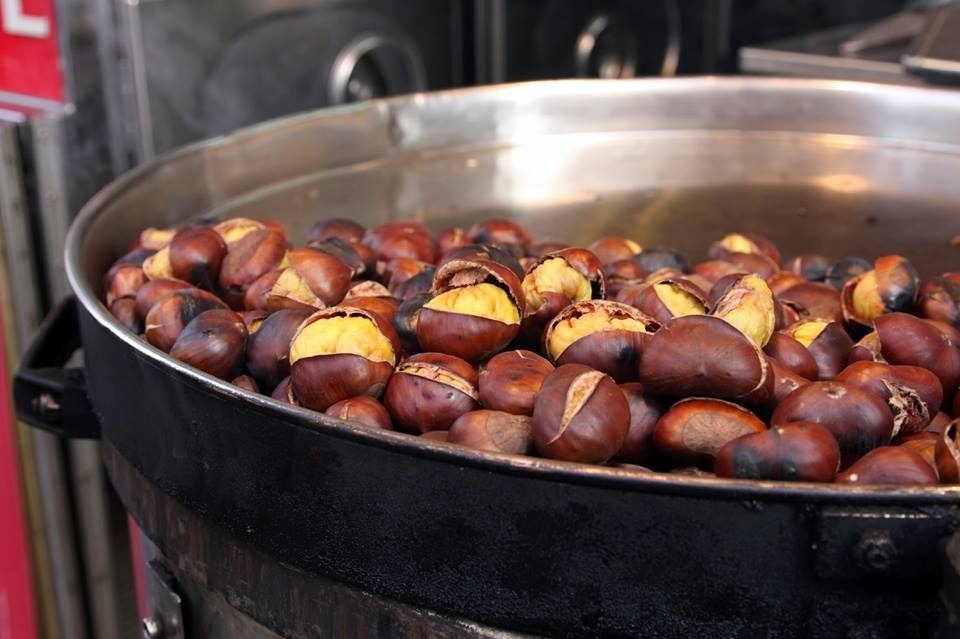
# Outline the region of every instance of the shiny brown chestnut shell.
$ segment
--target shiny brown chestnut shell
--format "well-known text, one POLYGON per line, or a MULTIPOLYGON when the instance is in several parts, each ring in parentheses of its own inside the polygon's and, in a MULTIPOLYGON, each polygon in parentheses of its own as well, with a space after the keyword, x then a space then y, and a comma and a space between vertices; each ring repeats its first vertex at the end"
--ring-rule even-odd
POLYGON ((645 393, 641 384, 634 382, 621 384, 620 388, 627 400, 630 413, 630 421, 627 434, 621 448, 615 456, 615 460, 628 463, 643 464, 655 459, 656 451, 653 442, 653 432, 657 423, 668 407, 664 402, 645 393))
POLYGON ((238 240, 232 243, 228 241, 228 251, 221 264, 219 283, 225 302, 235 309, 242 310, 246 288, 262 275, 281 266, 287 251, 286 239, 283 235, 273 230, 262 228, 245 234, 238 240))
POLYGON ((246 367, 253 377, 268 391, 274 388, 281 380, 290 374, 289 356, 290 344, 295 333, 306 318, 310 315, 310 311, 299 309, 284 309, 270 314, 262 320, 257 330, 250 335, 247 345, 246 367))
POLYGON ((363 296, 355 297, 347 296, 341 303, 341 305, 364 309, 378 314, 392 324, 394 321, 400 302, 398 299, 388 295, 382 296, 363 296))
POLYGON ((342 399, 364 395, 379 397, 391 375, 400 356, 399 339, 389 322, 373 312, 350 307, 336 306, 317 311, 306 318, 298 328, 290 342, 290 375, 292 394, 301 405, 321 412, 342 399))
POLYGON ((453 260, 438 268, 434 280, 434 296, 423 305, 418 314, 416 329, 417 340, 422 350, 448 353, 472 362, 477 362, 505 348, 518 334, 524 307, 524 299, 519 279, 507 266, 488 260, 453 260))
POLYGON ((837 483, 868 485, 927 486, 939 484, 939 479, 936 472, 917 452, 902 446, 883 446, 870 451, 854 463, 837 477, 837 483))
POLYGON ((434 242, 438 261, 441 260, 451 251, 471 243, 467 237, 466 232, 463 228, 457 227, 446 227, 438 231, 434 237, 434 242))
POLYGON ((943 387, 945 400, 952 401, 955 392, 960 383, 960 350, 952 343, 947 335, 925 320, 906 313, 896 312, 879 316, 874 322, 880 343, 882 356, 891 364, 907 364, 925 368, 937 375, 943 387))
POLYGON ((634 255, 639 254, 642 250, 642 246, 634 240, 618 236, 603 236, 592 242, 587 248, 590 251, 597 257, 601 264, 605 266, 613 262, 624 260, 630 260, 634 255))
POLYGON ((170 241, 169 248, 169 260, 173 277, 206 289, 211 289, 217 284, 222 263, 227 251, 227 246, 221 235, 210 226, 190 226, 179 229, 170 241))
POLYGON ((718 477, 765 480, 831 482, 836 478, 840 462, 840 450, 836 440, 830 431, 821 425, 810 422, 791 422, 755 433, 745 435, 728 442, 718 451, 714 465, 714 471, 718 477))
POLYGON ((385 262, 395 258, 410 258, 426 262, 433 262, 435 258, 435 248, 432 235, 428 228, 420 222, 408 221, 393 221, 383 223, 374 228, 367 230, 363 236, 362 243, 373 251, 378 260, 385 262))
POLYGON ((658 396, 676 397, 704 396, 759 405, 768 400, 772 392, 774 379, 765 354, 753 342, 737 329, 719 318, 693 315, 671 319, 654 333, 645 346, 639 369, 639 379, 646 391, 658 396))
POLYGON ((817 379, 819 375, 819 369, 816 361, 810 351, 802 344, 792 337, 779 331, 773 334, 763 350, 770 357, 776 360, 782 365, 796 374, 809 380, 817 379))
POLYGON ((136 305, 138 317, 145 318, 150 309, 159 299, 176 290, 180 290, 194 288, 189 284, 180 280, 170 279, 156 279, 144 283, 137 292, 136 297, 136 305))
POLYGON ((771 372, 774 378, 774 384, 771 399, 764 405, 764 409, 771 410, 788 395, 798 388, 811 382, 812 380, 799 375, 776 360, 768 356, 768 360, 771 368, 771 372))
POLYGON ((783 264, 783 270, 798 274, 810 281, 823 281, 834 262, 833 258, 818 254, 801 254, 791 259, 783 264))
POLYGON ((104 296, 105 302, 109 307, 115 300, 125 297, 134 298, 140 289, 149 281, 141 266, 133 264, 113 264, 104 278, 104 296))
POLYGON ((479 373, 478 385, 480 401, 484 407, 517 415, 532 415, 536 396, 546 376, 554 370, 554 366, 545 358, 529 350, 510 350, 495 355, 483 364, 479 373))
POLYGON ((819 380, 833 380, 846 365, 853 344, 853 340, 839 323, 819 320, 802 320, 783 329, 783 333, 796 340, 807 348, 817 363, 819 380))
POLYGON ((287 258, 290 265, 280 273, 267 296, 267 307, 271 312, 284 308, 305 308, 309 310, 336 305, 342 301, 351 285, 353 270, 344 261, 332 254, 310 248, 299 248, 288 251, 287 258))
POLYGON ((234 378, 231 382, 234 385, 251 392, 256 393, 260 393, 260 389, 259 385, 254 378, 249 375, 241 374, 234 378))
POLYGON ((766 425, 752 412, 734 403, 718 399, 693 397, 682 400, 674 404, 661 417, 653 429, 653 442, 660 454, 680 464, 692 465, 709 470, 713 468, 714 459, 718 451, 728 442, 741 436, 766 430, 766 425))
POLYGON ((787 271, 780 271, 767 278, 767 283, 774 295, 778 296, 785 292, 794 286, 810 281, 799 274, 787 271))
POLYGON ((222 308, 205 311, 197 315, 185 326, 168 352, 171 356, 185 363, 216 377, 228 381, 238 377, 244 360, 248 333, 242 318, 234 311, 222 308))
POLYGON ((364 254, 359 252, 367 248, 360 244, 353 244, 342 239, 334 237, 319 241, 309 242, 307 246, 313 250, 331 255, 337 258, 349 267, 353 278, 359 278, 365 275, 370 266, 365 259, 372 257, 372 253, 364 254))
POLYGON ((421 433, 433 430, 448 430, 459 416, 479 408, 478 374, 470 363, 452 355, 434 352, 425 352, 407 358, 398 365, 387 386, 383 402, 395 425, 400 430, 415 433, 421 433))
POLYGON ((537 397, 532 417, 533 436, 538 452, 547 458, 588 463, 603 463, 615 455, 621 448, 629 428, 630 414, 627 399, 612 378, 587 366, 576 364, 567 364, 558 367, 546 377, 537 397))
POLYGON ((905 365, 893 365, 885 363, 869 361, 859 361, 848 365, 835 379, 872 392, 882 398, 888 405, 894 417, 894 436, 920 431, 926 427, 939 410, 943 397, 942 387, 936 375, 921 367, 905 365))
POLYGON ((836 438, 841 450, 842 467, 846 467, 872 449, 889 444, 893 433, 893 417, 885 402, 875 394, 843 382, 831 381, 817 381, 800 387, 782 400, 775 408, 770 420, 771 426, 780 426, 792 422, 813 422, 825 426, 836 438))
POLYGON ((168 352, 183 330, 196 316, 205 311, 228 307, 222 301, 211 293, 197 288, 184 288, 168 293, 156 301, 151 307, 144 320, 144 330, 147 341, 158 349, 168 352))
POLYGON ((470 243, 481 244, 490 244, 503 246, 508 245, 513 245, 519 248, 521 255, 526 253, 527 248, 532 242, 532 238, 529 232, 520 224, 513 220, 502 218, 490 218, 476 223, 467 230, 466 237, 470 243))
POLYGON ((316 222, 309 231, 307 237, 307 243, 320 242, 333 238, 337 238, 349 243, 357 243, 361 242, 366 231, 364 226, 352 219, 338 218, 331 218, 316 222))
POLYGON ((936 277, 923 280, 919 286, 916 307, 919 315, 926 318, 941 321, 956 327, 960 328, 960 272, 949 272, 936 277))
POLYGON ((712 243, 708 250, 708 256, 714 259, 725 259, 732 253, 755 254, 761 255, 778 265, 781 259, 781 254, 774 243, 767 238, 757 233, 745 232, 743 233, 729 233, 717 241, 712 243))
POLYGON ((868 361, 885 362, 881 352, 881 347, 878 335, 876 331, 871 331, 862 337, 851 347, 848 357, 848 364, 860 361, 868 361))
POLYGON ((646 342, 659 325, 651 318, 633 307, 607 300, 587 300, 568 305, 546 326, 543 339, 545 353, 558 365, 573 363, 583 364, 610 375, 618 384, 636 380, 638 365, 646 342))
POLYGON ((936 460, 936 448, 939 437, 935 433, 927 432, 910 434, 910 439, 896 442, 896 445, 909 449, 921 456, 924 460, 939 477, 939 471, 936 460))
POLYGON ((842 322, 843 316, 840 292, 826 284, 818 282, 803 282, 790 287, 777 295, 779 301, 797 310, 803 319, 836 322, 842 322))
POLYGON ((450 427, 447 433, 447 441, 479 450, 501 453, 523 455, 531 453, 534 448, 532 432, 532 417, 525 415, 518 415, 500 411, 485 409, 478 409, 459 416, 450 427))
POLYGON ((131 332, 138 335, 143 332, 143 323, 140 316, 137 311, 136 299, 132 297, 119 297, 111 302, 108 307, 109 311, 117 321, 131 332))
POLYGON ((348 398, 335 403, 326 409, 325 414, 335 418, 385 430, 392 430, 392 424, 389 414, 384 406, 376 399, 370 396, 364 395, 363 396, 348 398))
MULTIPOLYGON (((280 269, 275 269, 263 274, 248 286, 244 292, 243 307, 248 310, 256 310, 267 311, 269 307, 268 298, 274 286, 281 275, 284 271, 280 269)), ((313 310, 311 306, 302 310, 313 310)))

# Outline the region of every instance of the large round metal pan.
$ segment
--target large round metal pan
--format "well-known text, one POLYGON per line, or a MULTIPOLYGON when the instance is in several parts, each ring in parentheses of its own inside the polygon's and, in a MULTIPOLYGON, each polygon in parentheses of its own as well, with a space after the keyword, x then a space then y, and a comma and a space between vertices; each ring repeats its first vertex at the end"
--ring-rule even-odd
POLYGON ((101 420, 104 438, 149 481, 209 521, 299 570, 336 579, 386 597, 498 626, 558 635, 655 636, 922 636, 936 624, 940 542, 960 519, 960 487, 899 489, 699 479, 481 453, 389 432, 374 432, 254 395, 182 365, 123 330, 97 299, 101 275, 142 227, 174 225, 202 215, 269 217, 285 222, 296 239, 322 217, 349 216, 369 225, 395 218, 420 218, 437 228, 495 214, 516 216, 539 237, 585 243, 608 232, 627 235, 646 245, 672 245, 699 259, 710 241, 728 230, 759 231, 777 242, 785 254, 811 250, 834 255, 903 253, 926 275, 958 267, 951 237, 960 233, 960 93, 837 82, 732 78, 612 82, 566 81, 417 95, 293 117, 188 148, 140 168, 109 186, 87 205, 72 226, 65 254, 69 278, 79 302, 90 398, 101 420))

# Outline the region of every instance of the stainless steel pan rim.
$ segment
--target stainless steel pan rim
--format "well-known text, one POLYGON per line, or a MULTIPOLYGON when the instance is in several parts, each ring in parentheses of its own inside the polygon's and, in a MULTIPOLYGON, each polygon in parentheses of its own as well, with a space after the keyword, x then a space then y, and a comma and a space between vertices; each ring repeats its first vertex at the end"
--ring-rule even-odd
MULTIPOLYGON (((87 313, 115 336, 159 366, 172 368, 185 383, 198 385, 228 401, 248 402, 259 410, 280 413, 298 428, 320 429, 334 436, 359 440, 373 446, 393 448, 417 457, 429 457, 455 464, 473 466, 510 474, 546 477, 562 482, 613 485, 623 489, 681 494, 697 493, 742 500, 744 495, 769 496, 775 494, 790 500, 899 503, 932 502, 954 503, 960 495, 960 486, 942 486, 925 488, 851 487, 821 484, 713 479, 644 472, 623 468, 585 465, 537 458, 492 454, 387 431, 374 431, 246 391, 183 364, 136 337, 119 324, 100 301, 84 270, 83 242, 94 221, 111 202, 172 162, 207 149, 229 145, 232 141, 317 118, 318 114, 304 114, 257 126, 167 154, 128 173, 101 191, 85 205, 70 228, 65 249, 67 275, 73 291, 87 313)), ((629 94, 648 89, 663 92, 681 92, 723 90, 848 92, 868 95, 881 93, 892 101, 916 99, 918 89, 859 83, 794 79, 750 78, 685 78, 618 81, 568 80, 465 89, 389 99, 325 110, 319 117, 336 117, 374 109, 389 120, 396 118, 401 107, 411 105, 441 107, 446 101, 481 97, 496 92, 504 98, 518 100, 547 91, 553 94, 580 94, 601 88, 602 95, 629 94)), ((957 152, 960 140, 920 141, 896 137, 888 138, 869 138, 870 142, 957 152)), ((926 105, 952 108, 960 115, 960 95, 948 91, 926 90, 923 94, 926 105)), ((849 136, 849 144, 859 144, 860 136, 849 136)), ((397 144, 394 153, 411 153, 397 144)), ((524 143, 522 135, 510 142, 524 143)))

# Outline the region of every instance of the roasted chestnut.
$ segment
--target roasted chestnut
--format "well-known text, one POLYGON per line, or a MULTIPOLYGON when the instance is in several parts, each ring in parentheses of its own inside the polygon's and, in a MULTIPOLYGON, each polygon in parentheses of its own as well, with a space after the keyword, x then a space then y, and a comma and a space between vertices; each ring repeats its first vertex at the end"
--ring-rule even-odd
POLYGON ((826 322, 841 322, 843 318, 841 295, 837 290, 826 284, 818 282, 802 282, 790 287, 777 295, 778 300, 796 310, 802 319, 826 322))
POLYGON ((911 309, 918 295, 919 278, 915 269, 906 258, 896 255, 888 255, 877 258, 872 269, 847 281, 841 292, 841 307, 844 319, 849 324, 858 324, 870 328, 872 320, 885 313, 911 309))
POLYGON ((921 281, 918 291, 917 310, 922 317, 941 321, 956 327, 960 327, 960 272, 949 272, 937 277, 921 281))
POLYGON ((615 301, 630 305, 661 323, 673 318, 689 315, 701 315, 706 314, 708 307, 707 295, 688 278, 680 277, 673 279, 665 279, 657 282, 627 285, 616 294, 615 301))
POLYGON ((653 432, 657 423, 667 408, 665 403, 645 393, 641 384, 633 382, 619 385, 621 390, 627 399, 630 412, 630 422, 627 434, 620 450, 616 454, 615 459, 622 462, 643 464, 653 460, 656 454, 653 442, 653 432))
POLYGON ((548 360, 531 351, 525 350, 512 350, 497 354, 484 363, 480 371, 478 385, 480 402, 487 408, 519 415, 532 415, 535 399, 544 379, 555 368, 548 360))
POLYGON ((776 316, 773 294, 766 282, 757 275, 749 274, 735 277, 716 299, 710 314, 727 322, 739 330, 758 346, 763 349, 775 330, 776 316))
POLYGON ((833 381, 819 381, 801 386, 786 397, 776 406, 770 420, 771 427, 782 426, 791 422, 813 422, 825 426, 836 438, 841 450, 842 467, 846 467, 872 449, 889 444, 893 434, 893 417, 885 402, 875 394, 843 382, 833 381))
POLYGON ((218 378, 229 381, 237 377, 243 364, 248 333, 245 325, 239 315, 232 310, 220 308, 202 312, 195 316, 183 329, 170 349, 169 354, 173 357, 218 378))
POLYGON ((379 429, 392 430, 392 424, 389 414, 384 406, 379 401, 372 397, 365 395, 346 399, 337 402, 326 409, 325 414, 345 421, 349 421, 379 429))
POLYGON ((636 242, 630 239, 617 236, 606 236, 596 239, 586 248, 593 253, 603 265, 622 260, 629 260, 642 251, 642 246, 636 242))
POLYGON ((495 410, 481 409, 463 414, 454 421, 447 433, 447 441, 479 450, 511 454, 529 454, 534 449, 532 431, 532 417, 525 415, 518 415, 495 410))
POLYGON ((661 417, 653 429, 653 441, 657 450, 664 456, 680 464, 693 465, 707 470, 712 469, 717 452, 728 442, 741 436, 766 430, 765 423, 750 411, 734 403, 711 398, 687 398, 674 404, 661 417))
POLYGON ((424 351, 442 351, 473 362, 477 362, 501 350, 509 344, 519 332, 524 306, 524 299, 519 279, 510 269, 498 263, 486 260, 453 260, 437 269, 433 287, 435 294, 419 310, 416 326, 417 341, 424 351))
POLYGON ((714 259, 727 259, 732 253, 751 254, 758 254, 764 256, 775 264, 779 264, 781 255, 775 244, 765 237, 755 233, 729 233, 711 245, 708 251, 708 256, 714 259))
POLYGON ((267 295, 267 308, 271 311, 287 308, 317 309, 335 305, 342 301, 350 287, 353 271, 344 261, 332 254, 310 248, 298 248, 289 251, 287 255, 289 266, 283 269, 267 295))
POLYGON ((577 363, 586 365, 612 376, 619 384, 636 380, 638 366, 645 343, 658 325, 654 320, 633 307, 607 300, 589 300, 568 305, 546 326, 543 339, 545 352, 555 364, 577 363))
POLYGON ((744 435, 728 442, 717 452, 713 469, 718 477, 730 477, 748 479, 823 482, 831 482, 836 477, 840 463, 840 451, 838 443, 830 431, 821 425, 810 422, 791 422, 758 432, 744 435))
POLYGON ((458 357, 444 353, 426 352, 409 357, 400 363, 387 386, 383 401, 396 427, 407 432, 418 433, 434 430, 448 430, 459 416, 479 408, 478 374, 470 363, 458 357))
POLYGON ((894 435, 913 433, 924 429, 939 410, 943 396, 942 388, 938 378, 931 372, 921 367, 905 365, 892 365, 880 362, 860 361, 848 365, 835 379, 869 391, 882 398, 887 404, 894 418, 894 435))
POLYGON ((868 485, 887 485, 910 486, 935 485, 940 482, 936 472, 917 452, 902 446, 883 446, 870 451, 854 463, 837 477, 837 483, 844 483, 868 485))
POLYGON ((646 391, 658 396, 675 397, 705 396, 752 404, 760 404, 768 400, 772 392, 774 379, 766 356, 759 347, 741 332, 725 321, 716 317, 691 315, 670 320, 654 333, 645 346, 639 368, 639 379, 646 391))
POLYGON ((539 259, 527 272, 522 282, 523 293, 526 300, 526 311, 528 330, 539 338, 542 329, 562 308, 571 303, 593 299, 603 299, 605 295, 605 284, 601 262, 593 254, 585 249, 567 248, 547 255, 539 259))
POLYGON ((956 419, 945 426, 936 444, 935 451, 935 457, 940 479, 943 483, 955 484, 960 482, 960 419, 956 419))
POLYGON ((301 309, 283 309, 268 315, 261 321, 257 330, 251 333, 247 345, 246 367, 251 374, 268 392, 290 373, 289 355, 291 342, 301 323, 309 316, 311 312, 301 309))
POLYGON ((276 231, 265 228, 249 231, 235 241, 227 240, 228 250, 221 264, 219 283, 224 299, 233 309, 242 310, 246 288, 262 275, 272 270, 286 268, 287 245, 285 237, 276 231))
POLYGON ((823 281, 835 261, 827 256, 816 254, 803 254, 797 256, 786 262, 783 266, 784 270, 798 274, 810 281, 823 281))
POLYGON ((803 320, 783 329, 783 333, 791 337, 807 348, 817 363, 820 381, 833 379, 846 365, 853 341, 841 325, 835 322, 828 322, 816 320, 803 320))
POLYGON ((254 378, 245 374, 241 374, 233 379, 231 382, 234 385, 254 393, 260 393, 260 389, 259 386, 254 378))
POLYGON ((770 357, 794 373, 809 380, 819 379, 819 368, 815 359, 809 349, 791 336, 779 331, 773 334, 763 350, 770 357))
POLYGON ((514 246, 518 248, 520 255, 525 254, 527 248, 532 242, 532 238, 527 230, 521 225, 513 220, 501 218, 490 218, 476 223, 467 231, 466 235, 469 242, 477 244, 490 244, 502 246, 514 246))
POLYGON ((169 263, 173 277, 206 289, 212 289, 218 281, 222 262, 227 250, 227 246, 221 235, 210 226, 192 226, 179 229, 171 240, 168 248, 169 254, 169 263))
POLYGON ((432 262, 435 257, 435 248, 431 232, 422 223, 411 221, 392 221, 381 224, 374 228, 366 231, 361 242, 371 249, 380 261, 386 262, 392 259, 401 257, 414 259, 425 262, 432 262))
POLYGON ((587 366, 576 364, 566 364, 557 368, 546 377, 536 400, 532 417, 533 436, 536 447, 541 455, 548 458, 589 463, 601 463, 610 459, 621 449, 629 428, 630 412, 627 399, 612 378, 587 366))
POLYGON ((960 349, 953 344, 947 335, 925 320, 903 312, 895 312, 882 315, 874 320, 883 357, 889 362, 895 364, 907 364, 925 368, 937 375, 943 387, 945 400, 951 401, 956 390, 960 383, 960 349))
POLYGON ((319 221, 312 226, 308 233, 307 239, 307 243, 321 242, 333 238, 337 238, 346 242, 353 244, 361 242, 366 231, 365 227, 354 220, 341 218, 333 218, 319 221))
POLYGON ((209 292, 195 288, 188 288, 171 291, 159 299, 152 305, 145 318, 144 325, 145 336, 148 342, 159 349, 168 352, 183 330, 196 316, 205 311, 226 308, 226 304, 209 292))
POLYGON ((389 322, 373 312, 349 307, 335 306, 315 312, 304 320, 291 340, 289 355, 292 394, 301 405, 321 412, 341 400, 362 395, 379 397, 386 385, 400 356, 399 339, 389 322))

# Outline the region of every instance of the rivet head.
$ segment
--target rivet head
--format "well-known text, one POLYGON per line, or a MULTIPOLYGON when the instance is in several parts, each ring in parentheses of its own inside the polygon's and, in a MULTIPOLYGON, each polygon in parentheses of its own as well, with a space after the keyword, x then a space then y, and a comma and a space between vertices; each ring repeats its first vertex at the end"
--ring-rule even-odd
POLYGON ((871 529, 863 532, 853 549, 853 557, 858 567, 873 573, 881 573, 887 571, 899 561, 900 551, 888 531, 871 529))

